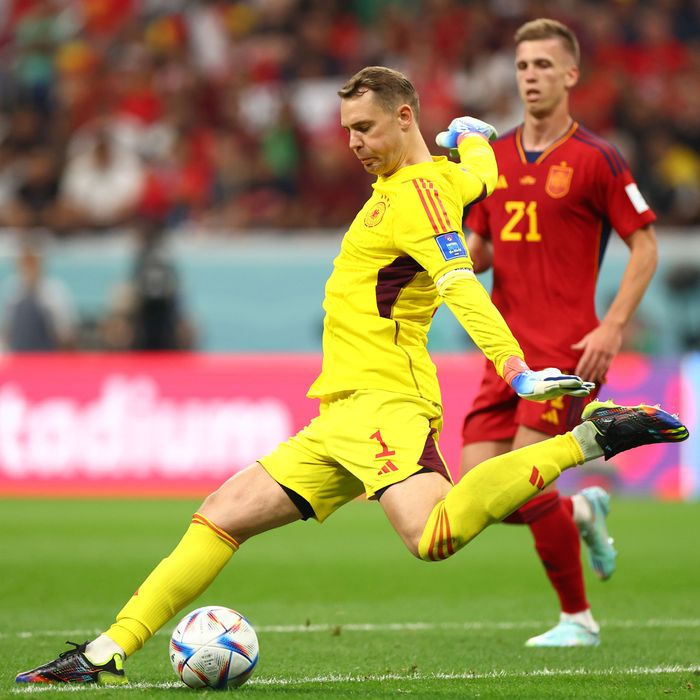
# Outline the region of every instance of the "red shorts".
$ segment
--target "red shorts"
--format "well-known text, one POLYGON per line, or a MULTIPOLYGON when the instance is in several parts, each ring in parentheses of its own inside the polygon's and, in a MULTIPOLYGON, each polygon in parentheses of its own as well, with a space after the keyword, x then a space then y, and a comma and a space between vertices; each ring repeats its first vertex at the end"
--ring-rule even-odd
MULTIPOLYGON (((570 430, 578 424, 584 407, 598 395, 599 386, 588 397, 574 397, 566 396, 544 402, 535 402, 519 398, 510 386, 498 376, 492 363, 487 361, 485 371, 479 391, 463 424, 463 445, 486 441, 512 440, 519 425, 550 435, 562 434, 570 430)), ((566 374, 574 372, 566 369, 561 371, 566 374)))

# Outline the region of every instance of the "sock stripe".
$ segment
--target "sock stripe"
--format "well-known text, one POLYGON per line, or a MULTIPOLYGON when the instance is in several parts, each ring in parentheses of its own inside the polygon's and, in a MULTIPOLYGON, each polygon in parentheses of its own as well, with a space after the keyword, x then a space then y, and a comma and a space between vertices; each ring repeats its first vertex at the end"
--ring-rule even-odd
POLYGON ((438 535, 441 521, 441 515, 444 507, 444 503, 440 503, 437 507, 439 510, 439 514, 435 524, 433 530, 429 547, 428 551, 428 555, 431 560, 435 561, 436 557, 434 553, 435 551, 436 540, 438 539, 438 535))
POLYGON ((445 527, 446 544, 448 555, 446 556, 450 556, 454 554, 454 549, 452 543, 451 531, 448 517, 446 511, 444 511, 445 527))
POLYGON ((435 525, 433 531, 429 549, 429 558, 434 561, 446 559, 453 554, 455 550, 452 545, 450 523, 445 508, 444 502, 439 505, 439 514, 435 525))
POLYGON ((192 524, 199 524, 207 527, 213 531, 216 535, 235 550, 239 550, 239 545, 233 537, 217 526, 211 521, 199 513, 195 513, 192 518, 192 524))

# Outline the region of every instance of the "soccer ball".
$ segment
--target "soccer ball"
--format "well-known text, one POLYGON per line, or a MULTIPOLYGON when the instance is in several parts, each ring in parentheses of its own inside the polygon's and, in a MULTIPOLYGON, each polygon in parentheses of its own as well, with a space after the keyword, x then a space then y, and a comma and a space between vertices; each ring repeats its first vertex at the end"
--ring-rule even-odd
POLYGON ((240 686, 250 678, 258 662, 259 646, 255 631, 247 619, 234 610, 220 606, 204 606, 186 614, 174 630, 169 645, 170 659, 174 670, 183 683, 192 688, 211 688, 222 689, 240 686))

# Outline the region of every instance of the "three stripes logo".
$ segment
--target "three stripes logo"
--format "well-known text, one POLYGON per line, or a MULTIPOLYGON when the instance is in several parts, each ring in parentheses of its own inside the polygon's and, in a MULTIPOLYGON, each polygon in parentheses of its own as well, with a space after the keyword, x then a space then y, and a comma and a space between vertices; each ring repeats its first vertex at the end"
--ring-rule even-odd
POLYGON ((542 490, 545 486, 544 480, 539 471, 534 465, 529 479, 530 483, 538 489, 538 490, 542 490))
POLYGON ((384 465, 376 474, 380 475, 389 473, 393 471, 398 471, 398 468, 390 461, 392 460, 387 460, 384 465))
POLYGON ((412 180, 412 181, 426 215, 436 235, 457 230, 452 225, 447 211, 443 203, 438 189, 431 180, 422 178, 412 180))
MULTIPOLYGON (((380 458, 384 458, 393 456, 396 454, 395 450, 391 450, 384 441, 379 430, 378 430, 370 436, 370 439, 377 440, 382 448, 380 452, 375 454, 375 459, 380 458)), ((387 474, 394 471, 398 471, 398 469, 388 458, 380 470, 377 471, 377 475, 387 474)))

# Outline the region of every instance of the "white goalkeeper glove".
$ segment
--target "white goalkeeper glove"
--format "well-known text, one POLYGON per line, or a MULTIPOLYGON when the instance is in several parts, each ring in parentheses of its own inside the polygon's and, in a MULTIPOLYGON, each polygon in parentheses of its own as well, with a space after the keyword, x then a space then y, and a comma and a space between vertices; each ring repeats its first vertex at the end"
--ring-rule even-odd
POLYGON ((464 116, 452 120, 447 130, 437 134, 436 139, 436 144, 441 147, 452 150, 457 149, 458 144, 466 135, 477 134, 485 138, 489 141, 495 140, 498 136, 497 130, 491 125, 486 122, 470 116, 464 116))
POLYGON ((510 382, 512 389, 522 398, 539 402, 547 401, 563 395, 570 395, 576 397, 588 396, 596 384, 590 382, 586 382, 576 375, 564 375, 558 368, 548 368, 540 371, 526 370, 514 376, 510 382))

